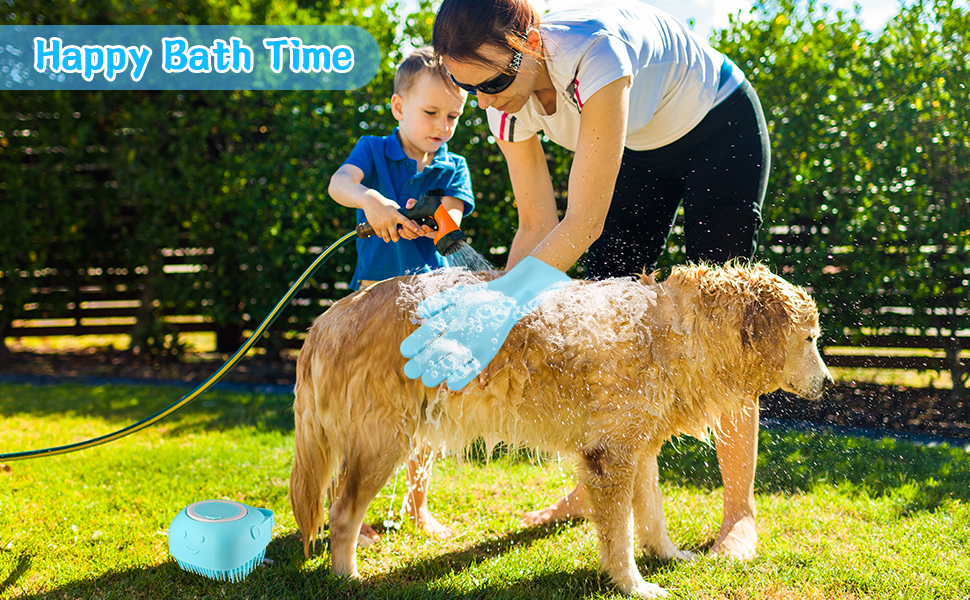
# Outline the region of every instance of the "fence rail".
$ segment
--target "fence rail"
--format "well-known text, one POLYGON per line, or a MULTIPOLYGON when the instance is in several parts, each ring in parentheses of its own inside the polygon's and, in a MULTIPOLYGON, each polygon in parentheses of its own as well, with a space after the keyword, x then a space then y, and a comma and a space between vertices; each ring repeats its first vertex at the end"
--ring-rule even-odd
MULTIPOLYGON (((10 338, 30 337, 131 334, 138 323, 139 313, 144 318, 143 296, 146 268, 124 269, 105 269, 92 267, 73 272, 85 279, 73 285, 64 283, 71 277, 46 277, 44 273, 35 274, 37 285, 23 311, 23 318, 15 320, 5 335, 10 338)), ((916 313, 911 307, 899 307, 900 298, 887 296, 879 299, 887 303, 880 306, 870 303, 864 312, 878 317, 879 327, 836 333, 825 340, 825 360, 829 366, 838 367, 887 369, 950 370, 953 351, 963 352, 962 364, 970 368, 970 330, 920 329, 912 327, 916 313), (952 355, 945 354, 948 347, 952 355)), ((163 252, 165 277, 198 277, 211 250, 185 248, 163 252)), ((150 313, 159 314, 168 329, 179 333, 216 332, 216 327, 208 317, 183 311, 158 310, 156 306, 150 313)), ((301 347, 306 327, 281 320, 273 328, 283 332, 284 345, 293 348, 301 347)), ((327 299, 308 300, 299 297, 293 302, 317 304, 321 312, 332 302, 327 299)), ((253 314, 251 323, 254 327, 265 315, 253 314)), ((964 324, 967 320, 966 309, 955 316, 964 324)), ((921 307, 922 312, 932 315, 937 308, 921 307)), ((942 315, 936 324, 943 327, 942 315)), ((346 288, 346 284, 337 284, 337 288, 346 288)), ((4 298, 0 288, 0 304, 4 298)), ((838 285, 835 280, 827 285, 838 285)))
MULTIPOLYGON (((832 340, 824 353, 827 365, 835 367, 888 369, 945 370, 950 368, 948 358, 942 354, 946 343, 952 344, 964 351, 970 351, 970 331, 961 331, 955 336, 944 337, 918 334, 864 335, 832 340), (930 351, 933 355, 903 355, 918 350, 930 351), (887 351, 901 351, 887 355, 887 351)), ((26 318, 15 322, 7 336, 12 338, 29 337, 94 335, 129 335, 135 326, 141 303, 136 294, 101 293, 89 289, 84 301, 72 309, 70 315, 59 315, 53 318, 43 316, 40 309, 35 309, 38 314, 32 315, 28 309, 26 318)), ((211 320, 201 315, 167 313, 163 312, 163 319, 170 328, 180 333, 216 331, 211 320)), ((287 347, 297 348, 302 344, 303 332, 287 332, 287 347)))

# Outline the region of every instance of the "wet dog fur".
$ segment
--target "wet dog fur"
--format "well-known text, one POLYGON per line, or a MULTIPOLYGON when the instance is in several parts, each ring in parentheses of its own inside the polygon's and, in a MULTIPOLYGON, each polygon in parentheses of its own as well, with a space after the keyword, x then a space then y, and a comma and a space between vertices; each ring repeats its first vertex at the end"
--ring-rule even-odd
POLYGON ((809 294, 758 265, 700 266, 677 267, 662 283, 651 277, 572 283, 515 326, 503 347, 479 378, 457 393, 406 378, 399 343, 417 328, 415 309, 420 300, 447 287, 492 279, 500 273, 444 272, 387 280, 339 301, 314 322, 299 356, 295 400, 295 460, 288 493, 307 553, 324 526, 326 491, 333 485, 329 521, 332 568, 336 574, 357 577, 356 540, 368 506, 399 465, 422 443, 461 450, 480 437, 574 457, 578 476, 587 490, 600 545, 601 565, 622 592, 645 597, 664 595, 664 590, 643 580, 633 559, 639 549, 665 560, 690 556, 674 547, 666 532, 656 457, 667 438, 684 433, 700 436, 717 427, 720 416, 756 404, 757 397, 780 388, 809 399, 820 397, 831 378, 817 350, 818 311, 809 294))

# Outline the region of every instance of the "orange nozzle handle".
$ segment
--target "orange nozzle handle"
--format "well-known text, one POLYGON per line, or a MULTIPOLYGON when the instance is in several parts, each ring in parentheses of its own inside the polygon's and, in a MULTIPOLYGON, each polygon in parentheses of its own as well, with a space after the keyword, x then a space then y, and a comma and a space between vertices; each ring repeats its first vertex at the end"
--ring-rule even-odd
POLYGON ((434 212, 434 218, 438 226, 437 234, 434 238, 434 243, 437 245, 442 238, 453 231, 459 230, 458 226, 448 212, 444 205, 440 205, 434 212))

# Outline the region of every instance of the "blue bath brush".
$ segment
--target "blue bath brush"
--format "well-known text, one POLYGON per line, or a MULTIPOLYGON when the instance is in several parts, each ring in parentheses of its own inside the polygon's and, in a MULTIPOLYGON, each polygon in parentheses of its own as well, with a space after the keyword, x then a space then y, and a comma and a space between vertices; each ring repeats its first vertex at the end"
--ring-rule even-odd
POLYGON ((173 520, 168 530, 169 550, 181 568, 216 580, 241 581, 258 565, 263 562, 266 547, 271 539, 275 516, 271 510, 253 507, 230 501, 220 500, 206 500, 191 504, 179 512, 173 520))

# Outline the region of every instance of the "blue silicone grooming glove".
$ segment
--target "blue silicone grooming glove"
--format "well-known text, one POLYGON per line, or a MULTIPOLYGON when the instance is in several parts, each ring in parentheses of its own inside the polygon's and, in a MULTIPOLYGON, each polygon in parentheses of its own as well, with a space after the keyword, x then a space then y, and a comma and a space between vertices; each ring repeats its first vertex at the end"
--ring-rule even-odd
POLYGON ((426 322, 400 344, 402 356, 412 359, 405 364, 405 374, 412 379, 421 378, 426 387, 434 387, 447 379, 447 385, 453 391, 460 390, 483 370, 497 353, 515 324, 533 311, 551 294, 572 280, 562 272, 534 257, 527 257, 505 274, 494 281, 448 289, 419 303, 416 314, 426 322))

